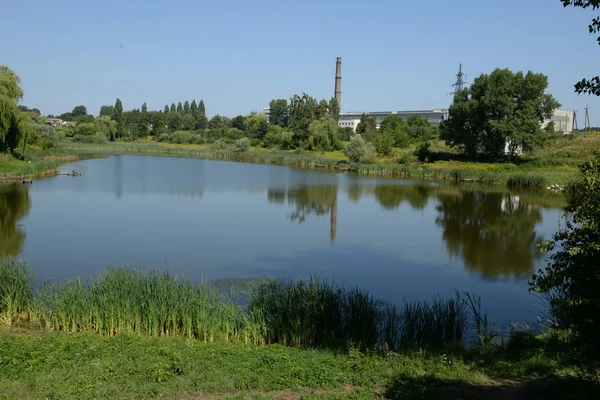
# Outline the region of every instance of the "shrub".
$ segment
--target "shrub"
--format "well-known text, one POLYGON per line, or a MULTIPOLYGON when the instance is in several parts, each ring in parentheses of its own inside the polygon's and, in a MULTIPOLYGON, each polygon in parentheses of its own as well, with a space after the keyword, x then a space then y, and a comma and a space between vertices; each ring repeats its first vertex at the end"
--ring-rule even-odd
POLYGON ((349 160, 354 163, 368 163, 373 162, 376 158, 376 153, 375 149, 372 144, 368 143, 359 135, 355 135, 350 138, 350 143, 346 147, 344 151, 345 155, 348 156, 349 160))
POLYGON ((428 161, 431 154, 430 151, 430 144, 428 141, 424 141, 420 143, 419 143, 414 153, 416 157, 417 157, 419 161, 426 162, 428 161))
POLYGON ((170 137, 168 133, 162 133, 158 135, 157 141, 160 142, 168 142, 170 141, 170 137))
POLYGON ((212 143, 210 148, 214 150, 223 150, 227 148, 227 145, 223 140, 219 139, 217 140, 216 140, 212 143))
POLYGON ((43 150, 47 150, 56 147, 57 145, 58 140, 56 138, 52 137, 43 137, 39 139, 38 140, 38 144, 43 150))
POLYGON ((288 150, 293 149, 293 135, 291 132, 283 131, 279 136, 279 147, 283 150, 288 150))
POLYGON ((177 132, 173 132, 170 136, 170 141, 171 143, 180 144, 187 144, 191 143, 192 135, 190 132, 186 131, 175 131, 177 132))
POLYGON ((379 132, 375 138, 373 142, 374 148, 375 146, 376 151, 379 156, 386 156, 390 154, 393 148, 394 144, 394 139, 392 135, 387 133, 379 132))
POLYGON ((251 145, 251 143, 249 139, 245 137, 235 141, 235 151, 238 152, 244 152, 248 151, 251 145))
POLYGON ((595 346, 596 351, 600 350, 600 277, 600 206, 600 151, 596 151, 592 160, 580 166, 580 179, 566 187, 567 205, 564 210, 573 217, 566 222, 565 228, 558 231, 551 241, 546 242, 545 250, 551 253, 549 264, 546 269, 538 271, 531 280, 531 289, 548 297, 551 312, 560 328, 571 329, 578 333, 583 341, 595 346))
POLYGON ((263 139, 263 146, 266 148, 273 148, 278 146, 280 142, 280 138, 279 135, 269 130, 263 139))
POLYGON ((73 137, 73 141, 77 142, 95 144, 104 144, 108 142, 108 139, 103 134, 97 133, 98 134, 89 135, 89 136, 77 134, 73 137))

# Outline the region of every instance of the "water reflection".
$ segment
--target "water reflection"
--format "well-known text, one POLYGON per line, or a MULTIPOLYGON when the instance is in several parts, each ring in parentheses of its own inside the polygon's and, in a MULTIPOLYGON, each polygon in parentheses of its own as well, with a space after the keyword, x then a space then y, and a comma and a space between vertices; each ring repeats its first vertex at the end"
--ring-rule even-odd
POLYGON ((464 261, 465 267, 486 277, 523 278, 531 274, 536 260, 540 258, 541 254, 537 246, 543 239, 535 232, 535 226, 543 220, 540 208, 521 200, 518 195, 498 193, 468 192, 461 192, 457 194, 438 194, 437 216, 436 222, 443 230, 443 238, 451 255, 460 257, 464 261))
POLYGON ((427 205, 428 201, 435 189, 435 187, 430 185, 422 185, 416 184, 414 185, 378 185, 375 189, 375 196, 381 207, 387 210, 392 210, 400 206, 406 200, 414 210, 423 210, 427 205))
POLYGON ((296 209, 289 215, 289 219, 301 223, 305 222, 307 217, 312 214, 319 216, 329 214, 330 218, 330 242, 335 242, 337 231, 338 185, 330 185, 312 186, 303 185, 291 188, 268 189, 268 201, 273 204, 284 204, 287 199, 288 204, 294 204, 296 209))
POLYGON ((21 219, 27 216, 31 207, 31 203, 27 189, 20 185, 9 185, 0 183, 0 255, 18 256, 22 250, 25 239, 25 231, 17 224, 21 219))

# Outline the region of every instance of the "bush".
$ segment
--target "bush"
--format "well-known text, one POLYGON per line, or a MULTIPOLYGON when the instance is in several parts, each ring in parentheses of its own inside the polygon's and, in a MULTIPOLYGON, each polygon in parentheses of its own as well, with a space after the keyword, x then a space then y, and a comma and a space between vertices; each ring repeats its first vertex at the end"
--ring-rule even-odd
POLYGON ((550 311, 560 328, 571 329, 578 333, 583 341, 594 346, 596 351, 600 351, 600 277, 600 206, 600 151, 596 151, 592 160, 580 166, 580 179, 566 187, 567 206, 564 211, 573 217, 567 221, 564 229, 559 230, 551 241, 547 242, 544 249, 550 253, 550 262, 546 269, 538 271, 531 281, 532 290, 544 294, 549 301, 550 311))
POLYGON ((159 142, 168 142, 170 141, 170 137, 168 133, 162 133, 158 135, 157 140, 159 142))
POLYGON ((389 155, 392 151, 394 144, 394 139, 392 135, 385 133, 379 132, 375 138, 373 142, 374 148, 375 146, 376 151, 379 156, 385 156, 389 155))
POLYGON ((356 163, 371 163, 375 161, 376 157, 376 153, 375 149, 372 144, 368 143, 359 135, 355 135, 350 138, 350 142, 345 148, 344 152, 348 157, 351 162, 356 163))
POLYGON ((57 145, 58 140, 56 138, 52 137, 43 137, 39 139, 38 140, 38 144, 43 150, 47 150, 56 147, 57 145))
POLYGON ((279 145, 280 149, 285 150, 289 150, 294 148, 293 143, 293 135, 291 132, 283 131, 279 136, 279 145))
POLYGON ((278 146, 280 142, 280 138, 279 135, 269 130, 263 139, 263 146, 266 148, 274 148, 278 146))
POLYGON ((424 141, 420 143, 419 143, 414 153, 418 160, 422 162, 428 162, 431 154, 430 151, 430 144, 428 141, 424 141))
POLYGON ((170 136, 170 141, 171 143, 180 144, 187 144, 191 143, 192 135, 190 132, 184 131, 175 131, 177 132, 173 132, 170 136))
POLYGON ((216 140, 212 143, 210 148, 214 150, 223 150, 227 148, 228 147, 226 143, 223 140, 219 139, 217 140, 216 140))
POLYGON ((235 151, 238 152, 244 152, 248 151, 251 145, 251 143, 249 139, 245 137, 235 141, 235 151))
POLYGON ((77 142, 95 144, 104 144, 108 142, 108 139, 103 134, 85 135, 76 134, 73 138, 73 141, 77 142))

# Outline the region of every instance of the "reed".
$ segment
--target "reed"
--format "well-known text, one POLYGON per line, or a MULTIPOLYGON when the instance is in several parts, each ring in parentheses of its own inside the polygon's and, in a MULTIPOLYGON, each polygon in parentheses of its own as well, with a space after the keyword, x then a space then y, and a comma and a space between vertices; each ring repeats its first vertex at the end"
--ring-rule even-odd
POLYGON ((507 187, 511 189, 518 189, 522 188, 533 189, 541 189, 547 186, 547 180, 544 176, 524 175, 513 175, 508 178, 507 183, 507 187))
MULTIPOLYGON (((58 282, 47 282, 34 290, 29 269, 24 263, 8 258, 0 259, 0 324, 10 326, 19 322, 50 331, 73 332, 94 332, 103 336, 130 334, 158 337, 182 337, 208 342, 240 342, 259 345, 278 343, 286 346, 343 349, 351 348, 363 351, 391 350, 396 352, 418 350, 438 351, 462 349, 467 322, 466 306, 473 310, 481 310, 480 298, 457 295, 447 299, 438 296, 428 302, 404 302, 400 308, 391 303, 375 299, 370 293, 356 287, 347 289, 314 276, 297 280, 262 280, 251 286, 243 303, 207 282, 193 283, 189 277, 158 270, 138 270, 125 267, 111 268, 90 280, 74 278, 58 282)), ((479 313, 473 326, 480 336, 489 323, 479 313)))

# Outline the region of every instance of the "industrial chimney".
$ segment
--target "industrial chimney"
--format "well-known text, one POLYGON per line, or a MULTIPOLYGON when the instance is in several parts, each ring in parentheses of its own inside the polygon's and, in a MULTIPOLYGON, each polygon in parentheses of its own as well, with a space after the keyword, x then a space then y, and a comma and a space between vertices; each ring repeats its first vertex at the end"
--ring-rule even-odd
POLYGON ((336 62, 336 66, 335 87, 335 98, 337 101, 339 107, 341 111, 341 78, 342 80, 341 71, 342 58, 337 56, 336 62))

